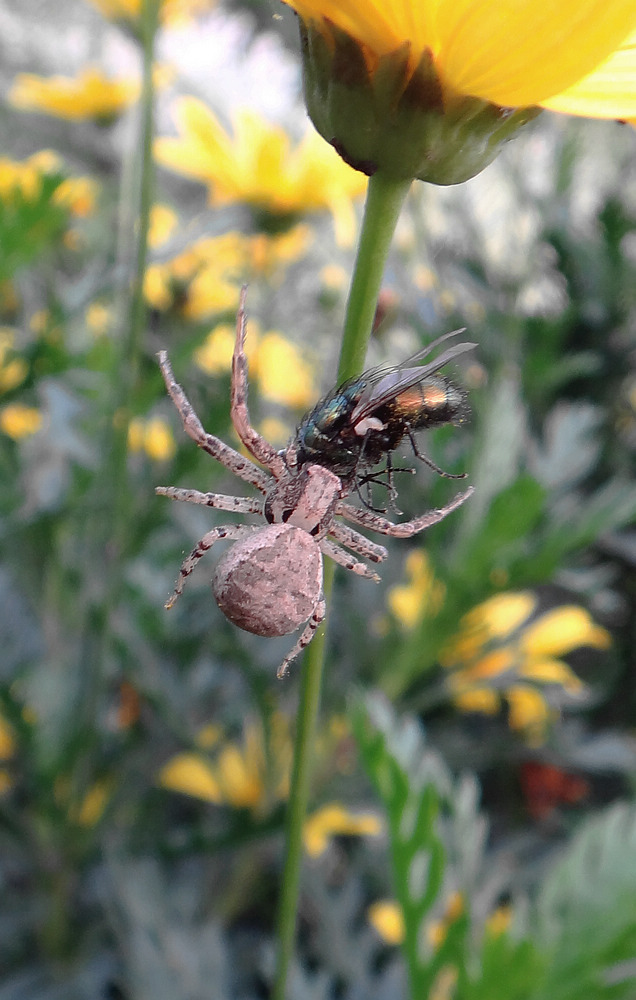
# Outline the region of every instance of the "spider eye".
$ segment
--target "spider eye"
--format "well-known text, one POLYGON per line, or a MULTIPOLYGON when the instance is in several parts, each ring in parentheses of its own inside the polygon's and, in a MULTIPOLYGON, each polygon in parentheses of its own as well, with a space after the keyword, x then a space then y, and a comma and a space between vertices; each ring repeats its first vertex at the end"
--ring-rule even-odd
POLYGON ((294 508, 284 509, 281 516, 282 523, 286 523, 294 513, 294 508))

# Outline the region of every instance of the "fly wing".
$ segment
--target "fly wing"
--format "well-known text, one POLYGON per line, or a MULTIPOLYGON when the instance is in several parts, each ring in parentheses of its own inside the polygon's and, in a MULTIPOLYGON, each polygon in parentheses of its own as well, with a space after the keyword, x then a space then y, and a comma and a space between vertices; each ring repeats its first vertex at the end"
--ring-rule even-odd
POLYGON ((428 364, 411 367, 404 367, 428 355, 438 345, 449 338, 465 331, 456 330, 442 336, 398 366, 368 373, 369 382, 351 414, 351 422, 355 424, 371 414, 378 408, 409 387, 416 384, 437 371, 454 358, 476 347, 475 343, 469 342, 453 345, 428 364))

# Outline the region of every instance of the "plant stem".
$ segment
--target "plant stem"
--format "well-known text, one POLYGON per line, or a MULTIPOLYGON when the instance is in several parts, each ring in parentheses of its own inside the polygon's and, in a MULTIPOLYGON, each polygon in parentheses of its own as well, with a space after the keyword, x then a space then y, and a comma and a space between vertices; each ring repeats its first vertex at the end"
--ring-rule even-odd
MULTIPOLYGON (((272 996, 273 1000, 285 1000, 288 968, 293 952, 297 914, 302 856, 302 837, 309 796, 311 768, 320 698, 326 643, 326 627, 322 626, 304 657, 293 767, 287 815, 286 854, 279 908, 277 969, 272 996)), ((341 381, 361 371, 374 318, 384 267, 401 207, 411 182, 394 182, 377 173, 369 181, 365 209, 347 307, 337 380, 341 381)), ((325 598, 329 603, 335 567, 330 563, 325 567, 323 586, 325 598)))
MULTIPOLYGON (((127 295, 126 309, 121 319, 121 339, 112 373, 111 400, 105 429, 104 460, 100 476, 95 478, 89 504, 90 518, 86 548, 88 561, 99 560, 105 566, 99 591, 87 593, 84 628, 80 645, 77 709, 74 713, 74 726, 78 742, 86 748, 94 747, 97 730, 94 721, 102 680, 102 670, 112 609, 119 595, 123 567, 134 522, 131 512, 133 502, 131 485, 127 475, 128 431, 138 381, 146 315, 143 287, 147 256, 148 228, 153 195, 153 173, 152 150, 154 123, 153 61, 160 0, 143 0, 141 17, 143 73, 139 110, 139 129, 129 153, 139 160, 137 179, 124 220, 129 228, 126 237, 135 245, 134 270, 131 279, 127 279, 122 291, 127 295)), ((80 800, 91 778, 90 752, 85 752, 75 780, 75 796, 80 800)))
POLYGON ((385 263, 402 205, 410 187, 411 181, 394 181, 377 172, 369 180, 365 209, 352 279, 348 299, 337 381, 342 381, 360 372, 364 366, 369 337, 372 329, 385 263))

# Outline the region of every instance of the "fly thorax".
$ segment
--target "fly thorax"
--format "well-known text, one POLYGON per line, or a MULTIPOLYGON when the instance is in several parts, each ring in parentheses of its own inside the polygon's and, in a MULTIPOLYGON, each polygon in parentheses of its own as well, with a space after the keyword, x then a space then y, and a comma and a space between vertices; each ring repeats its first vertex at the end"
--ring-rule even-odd
POLYGON ((325 528, 331 521, 335 507, 340 497, 342 487, 341 480, 333 473, 322 466, 311 464, 303 467, 299 474, 286 476, 277 482, 265 499, 264 509, 265 517, 269 523, 287 523, 300 528, 315 536, 325 534, 325 528))

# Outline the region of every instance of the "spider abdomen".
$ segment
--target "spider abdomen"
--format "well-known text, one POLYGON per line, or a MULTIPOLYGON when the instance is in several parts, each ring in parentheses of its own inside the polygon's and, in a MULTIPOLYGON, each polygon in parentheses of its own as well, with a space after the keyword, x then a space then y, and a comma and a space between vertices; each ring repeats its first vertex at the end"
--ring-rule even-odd
POLYGON ((212 584, 214 596, 220 608, 228 619, 243 630, 265 637, 283 636, 294 631, 312 615, 321 595, 323 567, 321 550, 315 540, 304 530, 293 525, 276 523, 265 527, 234 545, 224 554, 217 567, 212 584))

